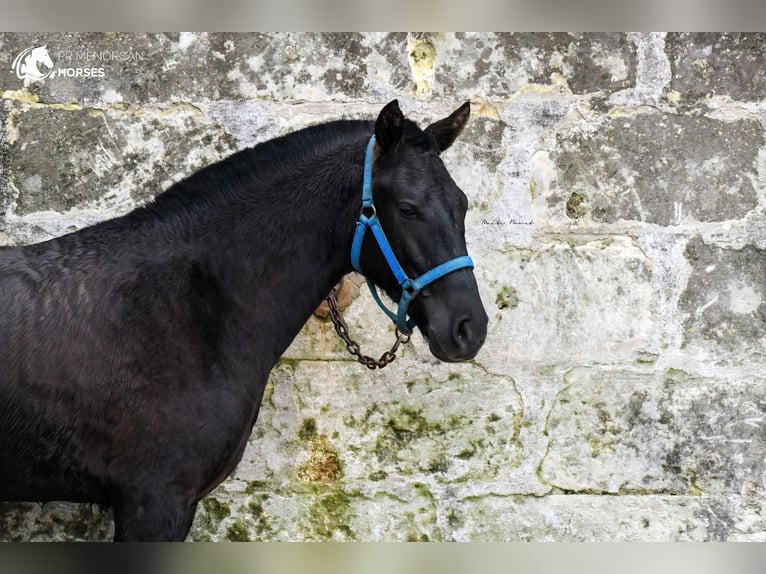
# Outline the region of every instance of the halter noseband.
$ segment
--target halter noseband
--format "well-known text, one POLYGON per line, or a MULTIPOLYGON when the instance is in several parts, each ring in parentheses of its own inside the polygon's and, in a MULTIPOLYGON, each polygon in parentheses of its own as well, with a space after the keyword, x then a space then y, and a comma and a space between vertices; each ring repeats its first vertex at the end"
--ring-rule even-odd
POLYGON ((447 274, 460 269, 474 267, 472 259, 467 255, 452 259, 435 267, 413 280, 409 278, 393 252, 379 221, 372 197, 372 169, 375 135, 371 135, 366 150, 362 196, 362 206, 352 243, 351 260, 353 268, 364 276, 360 266, 360 257, 363 241, 367 230, 370 229, 389 266, 402 290, 397 314, 390 310, 384 305, 373 282, 366 277, 367 284, 377 304, 405 335, 410 334, 415 326, 414 319, 407 319, 408 308, 413 298, 428 285, 447 274))

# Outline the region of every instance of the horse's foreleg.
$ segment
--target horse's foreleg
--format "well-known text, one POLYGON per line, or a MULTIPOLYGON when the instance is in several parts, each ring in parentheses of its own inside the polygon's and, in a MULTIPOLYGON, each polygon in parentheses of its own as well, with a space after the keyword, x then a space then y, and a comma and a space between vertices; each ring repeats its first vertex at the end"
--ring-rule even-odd
POLYGON ((191 527, 198 503, 189 501, 177 496, 169 495, 152 494, 147 496, 127 497, 114 504, 115 541, 184 541, 191 527))

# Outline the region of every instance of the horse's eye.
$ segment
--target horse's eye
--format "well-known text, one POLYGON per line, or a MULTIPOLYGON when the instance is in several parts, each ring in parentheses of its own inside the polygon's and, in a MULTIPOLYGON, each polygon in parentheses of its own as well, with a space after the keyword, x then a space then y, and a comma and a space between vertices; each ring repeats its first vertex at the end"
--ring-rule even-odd
POLYGON ((402 203, 399 207, 400 214, 404 217, 410 219, 416 219, 418 215, 417 210, 412 205, 407 203, 402 203))

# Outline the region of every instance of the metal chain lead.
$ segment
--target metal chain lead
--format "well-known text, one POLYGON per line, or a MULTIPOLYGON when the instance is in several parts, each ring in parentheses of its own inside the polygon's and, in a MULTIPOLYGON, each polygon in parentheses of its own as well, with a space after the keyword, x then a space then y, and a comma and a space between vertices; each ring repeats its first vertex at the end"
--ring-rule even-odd
POLYGON ((397 350, 402 343, 406 344, 410 339, 410 335, 403 335, 396 327, 396 340, 390 350, 383 353, 378 360, 363 354, 359 344, 351 338, 348 331, 348 327, 341 313, 337 300, 337 293, 341 284, 335 287, 326 298, 329 308, 330 316, 338 336, 343 340, 349 353, 356 358, 357 361, 372 370, 383 368, 395 360, 397 350))

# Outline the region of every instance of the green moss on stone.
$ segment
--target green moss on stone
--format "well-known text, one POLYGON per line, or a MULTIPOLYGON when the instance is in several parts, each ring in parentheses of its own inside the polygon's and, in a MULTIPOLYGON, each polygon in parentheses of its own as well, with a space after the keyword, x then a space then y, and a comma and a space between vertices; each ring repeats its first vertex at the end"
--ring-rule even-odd
POLYGON ((247 529, 242 523, 236 522, 228 527, 227 531, 225 536, 226 540, 233 542, 249 542, 250 540, 249 534, 247 529))
POLYGON ((217 523, 231 515, 231 510, 228 504, 211 497, 203 498, 203 507, 208 517, 217 523))
POLYGON ((456 455, 459 459, 463 460, 467 460, 471 458, 475 455, 476 450, 467 449, 465 449, 456 455))
POLYGON ((566 215, 572 219, 578 219, 584 216, 587 212, 585 204, 587 199, 582 195, 576 192, 573 192, 568 199, 566 206, 566 215))
POLYGON ((248 533, 255 534, 256 539, 260 540, 272 534, 272 529, 269 523, 269 517, 264 508, 263 503, 268 499, 268 495, 259 495, 248 503, 247 505, 242 507, 240 511, 254 519, 254 523, 250 523, 248 533))
POLYGON ((287 368, 291 373, 295 373, 300 361, 299 359, 289 358, 282 357, 275 366, 274 369, 277 369, 281 367, 287 368))
POLYGON ((665 384, 681 384, 689 381, 690 375, 684 371, 673 368, 671 368, 666 372, 665 379, 665 384))
MULTIPOLYGON (((373 451, 381 463, 392 463, 397 460, 399 451, 407 448, 410 443, 419 439, 443 435, 447 432, 445 426, 440 422, 429 422, 422 414, 422 409, 415 409, 408 407, 401 407, 388 421, 385 425, 383 431, 379 434, 373 451)), ((453 416, 448 419, 449 428, 460 428, 465 425, 464 417, 453 416)))
POLYGON ((517 290, 510 286, 504 284, 496 294, 495 303, 499 310, 509 310, 517 308, 520 302, 517 290))
POLYGON ((451 528, 455 529, 459 528, 463 526, 464 522, 463 518, 452 509, 447 516, 447 520, 448 524, 451 528))
POLYGON ((264 390, 264 395, 262 401, 263 404, 267 404, 273 406, 273 397, 275 386, 273 380, 269 379, 264 390))
POLYGON ((380 481, 385 479, 388 475, 385 471, 381 470, 378 470, 373 472, 369 475, 369 479, 373 481, 380 481))
POLYGON ((644 352, 639 354, 639 355, 636 359, 636 363, 640 365, 651 365, 655 364, 659 356, 653 353, 644 352))
POLYGON ((377 403, 373 403, 373 404, 367 407, 364 414, 362 418, 362 423, 366 425, 370 420, 373 415, 380 412, 380 409, 377 403))
POLYGON ((67 536, 73 539, 87 539, 90 531, 90 525, 82 520, 74 519, 76 520, 67 521, 64 526, 64 530, 67 536))
POLYGON ((693 496, 701 496, 704 494, 703 490, 700 486, 697 481, 697 471, 693 468, 688 468, 687 471, 689 478, 689 490, 693 496))
POLYGON ((353 541, 356 537, 350 526, 352 515, 350 495, 342 490, 334 490, 319 496, 315 502, 309 507, 308 515, 309 525, 309 535, 313 538, 317 538, 321 540, 331 540, 335 537, 353 541))
POLYGON ((252 500, 247 504, 247 509, 253 517, 258 518, 262 516, 264 512, 262 502, 259 500, 252 500))
MULTIPOLYGON (((400 436, 407 436, 408 440, 429 436, 434 434, 441 435, 445 433, 445 429, 440 422, 430 423, 422 414, 422 409, 413 409, 406 407, 402 407, 399 412, 397 418, 389 420, 389 427, 400 436)), ((454 427, 454 416, 450 420, 454 427)))
MULTIPOLYGON (((448 423, 449 429, 458 430, 470 425, 471 421, 467 417, 462 415, 453 414, 448 417, 448 423)), ((431 426, 436 430, 438 434, 442 434, 444 430, 440 424, 437 423, 431 426)))
POLYGON ((257 492, 261 492, 269 489, 269 483, 265 481, 255 480, 249 482, 245 490, 245 494, 253 494, 257 492))
POLYGON ((429 542, 430 540, 427 534, 423 533, 417 534, 419 533, 409 533, 406 538, 406 542, 429 542))
POLYGON ((537 368, 537 374, 544 377, 552 376, 556 371, 556 367, 557 366, 553 365, 540 366, 542 367, 537 368))
POLYGON ((433 498, 433 496, 430 489, 427 484, 422 483, 418 482, 414 484, 413 483, 413 487, 417 493, 421 496, 431 499, 433 498))
POLYGON ((450 464, 448 460, 444 457, 440 457, 435 459, 430 462, 428 467, 427 472, 434 474, 435 473, 444 473, 448 471, 450 464))
POLYGON ((300 439, 305 440, 309 440, 315 438, 317 434, 317 425, 316 420, 312 417, 303 420, 300 427, 298 431, 298 435, 300 439))

